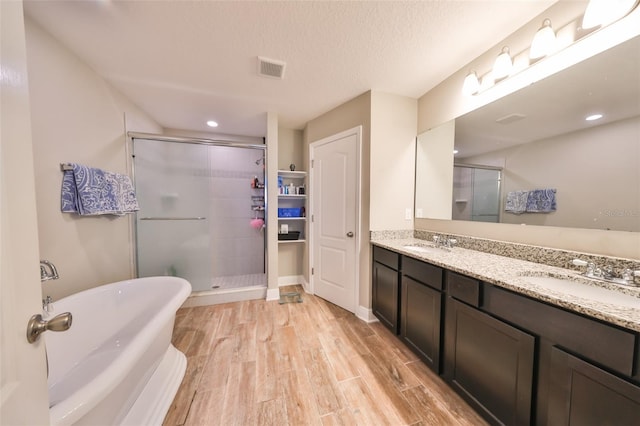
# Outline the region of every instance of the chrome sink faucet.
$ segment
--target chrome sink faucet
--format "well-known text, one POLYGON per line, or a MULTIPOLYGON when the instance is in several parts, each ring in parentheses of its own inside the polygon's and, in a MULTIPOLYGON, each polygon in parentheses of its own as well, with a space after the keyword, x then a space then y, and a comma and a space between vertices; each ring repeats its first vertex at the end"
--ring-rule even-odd
POLYGON ((432 238, 433 242, 436 247, 445 248, 453 248, 457 241, 456 239, 447 237, 448 236, 440 235, 434 235, 432 238))
POLYGON ((624 269, 619 276, 617 276, 612 266, 607 264, 599 268, 595 263, 586 261, 579 259, 575 259, 571 262, 577 266, 586 266, 586 270, 582 274, 586 277, 628 286, 640 287, 637 278, 640 278, 640 270, 624 269))
POLYGON ((59 277, 57 270, 54 264, 47 260, 40 260, 40 268, 41 282, 58 279, 59 277))

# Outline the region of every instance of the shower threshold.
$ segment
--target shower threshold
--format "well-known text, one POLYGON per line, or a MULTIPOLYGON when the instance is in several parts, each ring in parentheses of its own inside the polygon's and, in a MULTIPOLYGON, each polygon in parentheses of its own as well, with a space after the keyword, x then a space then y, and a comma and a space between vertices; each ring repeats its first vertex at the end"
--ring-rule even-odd
POLYGON ((259 274, 252 274, 221 277, 214 277, 211 282, 211 291, 237 289, 251 287, 267 287, 267 281, 266 274, 261 273, 259 274))

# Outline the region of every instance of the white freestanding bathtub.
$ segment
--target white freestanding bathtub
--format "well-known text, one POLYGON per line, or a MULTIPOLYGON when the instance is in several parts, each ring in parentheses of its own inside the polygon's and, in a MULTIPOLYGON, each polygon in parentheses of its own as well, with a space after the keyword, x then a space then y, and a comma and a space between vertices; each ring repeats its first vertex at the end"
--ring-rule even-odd
POLYGON ((86 290, 54 302, 55 311, 52 315, 70 311, 73 317, 71 329, 63 332, 46 332, 45 337, 49 369, 48 381, 51 425, 161 425, 184 376, 186 368, 186 357, 171 344, 175 313, 192 291, 188 281, 175 277, 149 277, 118 282, 86 290))

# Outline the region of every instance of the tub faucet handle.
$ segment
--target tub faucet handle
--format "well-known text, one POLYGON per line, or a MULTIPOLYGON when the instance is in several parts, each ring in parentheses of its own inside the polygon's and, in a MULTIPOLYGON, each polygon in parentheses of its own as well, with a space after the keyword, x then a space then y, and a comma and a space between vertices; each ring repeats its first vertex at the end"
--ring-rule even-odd
POLYGON ((59 277, 57 270, 54 264, 47 260, 40 260, 40 266, 41 282, 58 279, 59 277))

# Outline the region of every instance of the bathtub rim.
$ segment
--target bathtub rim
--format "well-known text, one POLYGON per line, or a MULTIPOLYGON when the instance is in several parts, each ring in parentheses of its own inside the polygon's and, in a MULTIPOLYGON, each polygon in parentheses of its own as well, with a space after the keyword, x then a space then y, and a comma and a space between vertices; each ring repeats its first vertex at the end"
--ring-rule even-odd
POLYGON ((111 364, 95 376, 93 380, 78 388, 64 400, 54 405, 49 408, 50 420, 52 425, 61 425, 72 424, 80 419, 109 395, 125 377, 168 321, 174 322, 176 313, 191 292, 191 284, 183 278, 161 276, 163 277, 147 277, 124 280, 99 286, 76 293, 59 300, 58 304, 65 300, 74 300, 90 293, 96 293, 123 286, 127 286, 142 282, 152 282, 160 278, 181 284, 175 294, 173 294, 169 302, 157 310, 155 314, 138 332, 135 346, 131 345, 122 351, 118 358, 118 363, 111 364), (92 398, 87 398, 88 394, 92 398))

